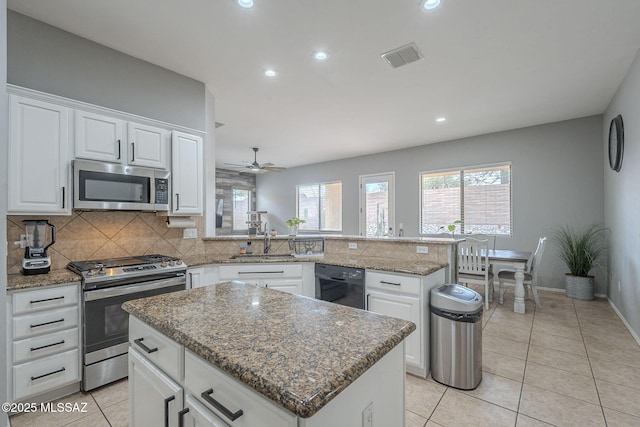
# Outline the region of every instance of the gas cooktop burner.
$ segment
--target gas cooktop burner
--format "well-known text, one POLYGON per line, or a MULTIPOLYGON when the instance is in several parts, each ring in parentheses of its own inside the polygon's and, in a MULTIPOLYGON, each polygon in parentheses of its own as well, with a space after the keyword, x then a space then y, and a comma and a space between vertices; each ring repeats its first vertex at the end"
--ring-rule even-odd
POLYGON ((80 275, 86 288, 86 284, 91 283, 120 280, 132 276, 144 276, 182 270, 186 270, 186 266, 179 258, 157 254, 146 255, 133 257, 114 258, 99 260, 76 261, 70 262, 66 268, 80 275))

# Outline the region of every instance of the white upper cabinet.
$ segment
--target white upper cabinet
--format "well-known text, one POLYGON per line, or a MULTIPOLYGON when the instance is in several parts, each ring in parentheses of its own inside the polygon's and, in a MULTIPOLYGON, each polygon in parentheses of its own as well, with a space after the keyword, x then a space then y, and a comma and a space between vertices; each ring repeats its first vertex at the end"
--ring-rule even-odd
POLYGON ((41 213, 71 215, 70 192, 70 162, 71 158, 69 134, 70 122, 70 109, 61 106, 12 94, 9 97, 10 110, 9 116, 8 207, 8 212, 16 214, 37 214, 41 213))
POLYGON ((168 130, 156 127, 129 122, 127 128, 127 135, 128 163, 131 165, 143 166, 164 169, 168 169, 168 156, 170 141, 170 133, 168 130))
POLYGON ((204 166, 203 153, 203 140, 201 137, 192 135, 177 131, 172 131, 172 179, 173 199, 171 204, 172 208, 172 215, 202 215, 203 211, 203 170, 204 166))
POLYGON ((123 130, 123 121, 118 119, 103 115, 83 111, 79 110, 75 110, 75 157, 79 158, 120 163, 122 158, 123 130))

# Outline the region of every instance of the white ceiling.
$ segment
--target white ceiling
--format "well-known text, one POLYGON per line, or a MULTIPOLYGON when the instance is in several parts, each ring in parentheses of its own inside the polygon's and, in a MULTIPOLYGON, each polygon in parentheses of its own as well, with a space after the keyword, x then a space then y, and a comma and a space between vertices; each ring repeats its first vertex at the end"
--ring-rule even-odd
POLYGON ((640 0, 444 0, 436 11, 422 12, 418 0, 256 0, 253 9, 242 9, 231 0, 8 0, 9 8, 94 41, 206 83, 216 100, 216 121, 225 125, 216 130, 216 163, 254 161, 250 147, 261 147, 257 160, 290 167, 603 113, 640 47, 640 0), (379 54, 415 41, 425 59, 395 70, 388 66, 379 54), (331 58, 325 63, 314 62, 311 52, 326 48, 331 58), (266 78, 262 72, 271 66, 280 73, 274 78, 266 78), (439 115, 448 118, 443 124, 434 122, 439 115))

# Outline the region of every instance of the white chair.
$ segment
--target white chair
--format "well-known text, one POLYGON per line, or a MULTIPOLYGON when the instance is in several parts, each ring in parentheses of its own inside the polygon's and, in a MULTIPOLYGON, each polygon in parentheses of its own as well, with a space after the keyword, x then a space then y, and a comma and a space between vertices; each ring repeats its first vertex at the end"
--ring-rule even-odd
MULTIPOLYGON (((536 305, 538 309, 542 309, 537 290, 537 286, 538 272, 547 239, 546 237, 540 238, 536 249, 527 263, 524 273, 524 278, 523 283, 525 287, 525 299, 528 297, 527 286, 530 286, 533 294, 536 305)), ((502 269, 498 272, 499 286, 499 303, 503 305, 503 299, 505 291, 504 284, 506 282, 515 284, 515 270, 511 269, 502 269)))
POLYGON ((496 240, 496 236, 494 235, 479 234, 471 233, 472 234, 465 235, 465 237, 469 237, 478 240, 487 240, 489 250, 495 250, 496 240))
POLYGON ((493 299, 493 274, 488 267, 489 266, 488 255, 488 240, 479 240, 467 237, 463 242, 458 243, 457 257, 458 273, 458 282, 467 285, 471 284, 484 285, 485 289, 485 309, 489 309, 489 304, 493 299))

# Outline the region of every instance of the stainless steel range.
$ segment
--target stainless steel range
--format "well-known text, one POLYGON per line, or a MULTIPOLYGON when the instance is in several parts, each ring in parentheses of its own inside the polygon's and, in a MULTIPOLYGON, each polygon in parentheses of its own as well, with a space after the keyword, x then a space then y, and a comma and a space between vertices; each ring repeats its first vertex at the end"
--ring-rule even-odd
POLYGON ((127 354, 129 344, 128 329, 128 314, 120 307, 125 301, 186 289, 186 265, 178 258, 160 255, 144 255, 144 256, 72 262, 67 265, 68 269, 81 275, 83 292, 82 304, 83 312, 83 389, 87 391, 117 380, 126 377, 128 369, 127 354))

